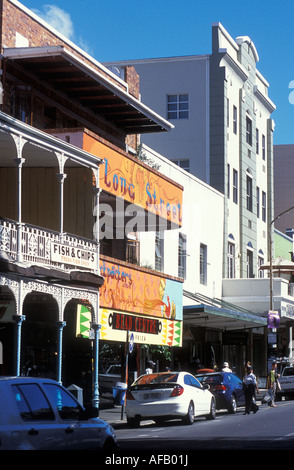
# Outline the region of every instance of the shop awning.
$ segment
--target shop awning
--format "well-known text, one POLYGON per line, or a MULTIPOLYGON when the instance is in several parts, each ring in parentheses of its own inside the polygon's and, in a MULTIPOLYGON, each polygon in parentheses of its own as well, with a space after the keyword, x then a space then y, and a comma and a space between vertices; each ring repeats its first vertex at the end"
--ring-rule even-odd
POLYGON ((57 91, 75 102, 81 107, 102 118, 121 129, 127 134, 139 134, 172 130, 174 126, 142 103, 121 86, 110 72, 93 59, 87 62, 72 53, 62 45, 57 46, 12 48, 3 48, 3 58, 23 73, 57 91))
POLYGON ((195 304, 187 305, 183 305, 183 311, 184 323, 190 325, 203 327, 225 331, 263 327, 267 326, 267 318, 255 315, 247 311, 236 306, 235 307, 230 304, 226 305, 216 299, 202 298, 204 297, 188 293, 184 290, 184 296, 188 297, 195 300, 195 304), (204 303, 200 301, 204 299, 204 303))

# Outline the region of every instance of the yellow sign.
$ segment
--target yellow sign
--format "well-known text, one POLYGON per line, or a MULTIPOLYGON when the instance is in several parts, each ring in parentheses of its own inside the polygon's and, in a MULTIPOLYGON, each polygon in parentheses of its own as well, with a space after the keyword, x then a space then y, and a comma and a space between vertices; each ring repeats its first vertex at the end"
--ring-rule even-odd
POLYGON ((96 140, 93 136, 83 133, 83 149, 92 154, 104 160, 104 164, 100 170, 100 176, 99 187, 105 191, 113 195, 124 198, 128 202, 133 203, 169 221, 178 225, 182 225, 182 199, 183 189, 180 185, 154 170, 140 163, 138 159, 128 156, 117 151, 96 140))
POLYGON ((105 340, 109 340, 123 342, 127 342, 127 331, 133 333, 134 343, 138 343, 171 346, 182 346, 182 322, 169 320, 165 318, 157 318, 144 316, 140 316, 122 312, 100 308, 99 311, 99 324, 101 324, 100 339, 105 340))

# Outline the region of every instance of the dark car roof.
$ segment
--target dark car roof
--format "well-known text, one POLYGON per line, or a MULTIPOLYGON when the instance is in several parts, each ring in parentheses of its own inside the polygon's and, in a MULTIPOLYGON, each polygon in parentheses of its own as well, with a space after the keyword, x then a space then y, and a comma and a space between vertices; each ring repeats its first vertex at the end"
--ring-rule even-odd
POLYGON ((59 385, 59 383, 54 380, 44 377, 23 376, 22 376, 0 376, 0 381, 23 382, 25 381, 30 382, 51 382, 59 385))

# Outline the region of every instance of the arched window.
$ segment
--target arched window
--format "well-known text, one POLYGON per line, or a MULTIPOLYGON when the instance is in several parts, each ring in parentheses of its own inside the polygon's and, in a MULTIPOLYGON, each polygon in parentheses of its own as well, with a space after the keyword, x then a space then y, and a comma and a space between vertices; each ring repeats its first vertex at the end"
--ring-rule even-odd
POLYGON ((247 245, 247 278, 252 278, 254 277, 253 266, 253 247, 251 242, 250 241, 247 245))
POLYGON ((264 271, 259 268, 264 264, 264 254, 262 250, 259 250, 258 255, 258 277, 260 278, 264 278, 264 271))

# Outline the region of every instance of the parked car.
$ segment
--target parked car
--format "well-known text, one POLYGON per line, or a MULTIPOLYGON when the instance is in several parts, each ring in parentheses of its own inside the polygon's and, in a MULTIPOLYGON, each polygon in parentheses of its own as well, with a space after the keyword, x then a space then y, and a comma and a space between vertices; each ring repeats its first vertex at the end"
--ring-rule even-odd
POLYGON ((99 389, 101 394, 108 393, 113 393, 113 387, 115 387, 118 382, 121 382, 121 364, 111 364, 107 369, 105 373, 99 374, 99 389))
POLYGON ((157 422, 177 418, 181 419, 185 424, 193 424, 195 416, 204 416, 208 419, 215 419, 215 399, 206 384, 202 385, 191 373, 182 372, 166 372, 149 374, 140 376, 131 386, 126 393, 126 405, 125 409, 128 424, 132 427, 139 426, 141 420, 151 419, 157 422))
POLYGON ((216 401, 216 410, 227 409, 229 413, 236 413, 238 406, 245 406, 245 398, 243 390, 243 382, 236 374, 228 372, 214 372, 198 375, 197 373, 196 378, 204 385, 209 385, 210 390, 215 397, 216 401))
POLYGON ((20 376, 22 377, 0 377, 0 450, 62 450, 85 449, 108 449, 115 450, 117 446, 117 439, 111 426, 102 420, 97 418, 97 409, 85 410, 71 393, 58 383, 50 379, 20 376))

